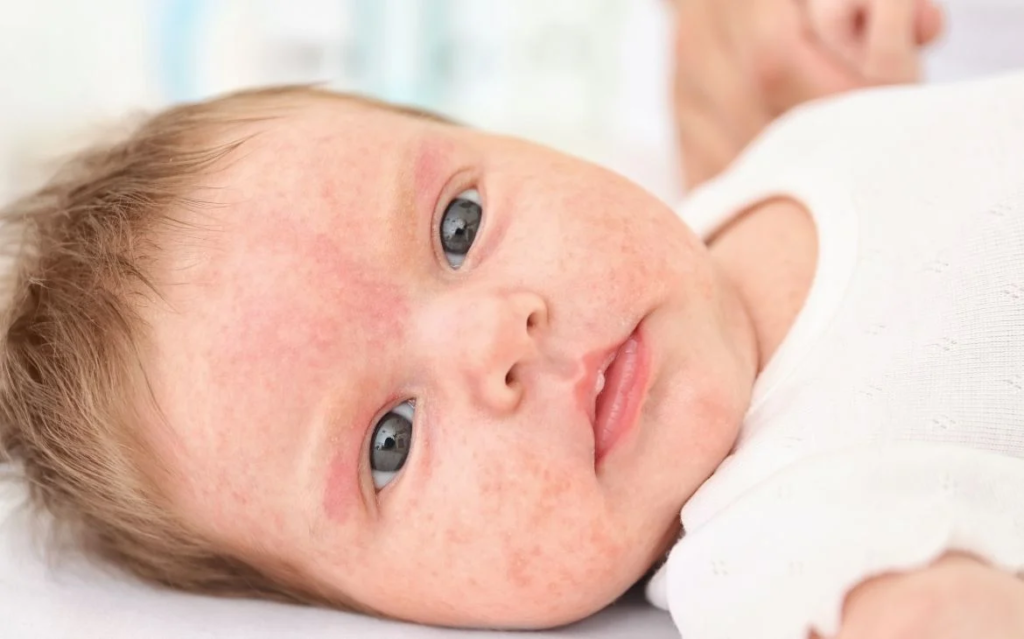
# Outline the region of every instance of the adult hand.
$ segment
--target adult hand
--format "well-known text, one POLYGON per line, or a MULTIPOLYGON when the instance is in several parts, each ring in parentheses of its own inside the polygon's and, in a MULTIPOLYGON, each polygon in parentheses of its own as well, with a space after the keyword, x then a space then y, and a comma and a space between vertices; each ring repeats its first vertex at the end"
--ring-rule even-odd
POLYGON ((842 626, 836 639, 1016 639, 1024 637, 1024 581, 963 555, 949 555, 925 570, 902 575, 887 575, 867 581, 852 592, 845 602, 842 626))
POLYGON ((874 77, 905 76, 903 69, 916 65, 918 48, 897 42, 909 32, 916 43, 917 31, 899 23, 908 14, 887 10, 872 15, 870 36, 864 40, 871 62, 867 74, 846 60, 852 49, 841 43, 829 48, 819 35, 806 2, 822 2, 813 15, 826 37, 843 25, 837 15, 847 15, 858 21, 860 13, 837 14, 839 5, 870 1, 879 6, 916 4, 922 0, 674 0, 676 15, 674 101, 686 183, 691 187, 712 177, 726 167, 754 136, 776 117, 796 105, 809 100, 879 83, 874 77))
POLYGON ((821 44, 869 82, 882 83, 912 82, 920 79, 919 49, 932 43, 942 33, 944 20, 941 9, 930 0, 807 0, 807 10, 810 23, 821 44))

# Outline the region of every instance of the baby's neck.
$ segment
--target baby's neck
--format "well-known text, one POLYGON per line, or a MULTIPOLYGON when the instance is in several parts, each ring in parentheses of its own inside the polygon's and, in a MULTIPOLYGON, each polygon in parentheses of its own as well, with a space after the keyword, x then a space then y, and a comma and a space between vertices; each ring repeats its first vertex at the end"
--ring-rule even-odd
POLYGON ((803 206, 790 199, 773 199, 757 204, 738 216, 712 237, 708 244, 712 258, 735 287, 751 319, 758 347, 758 374, 763 370, 792 327, 800 310, 806 301, 817 266, 818 240, 813 218, 803 206))

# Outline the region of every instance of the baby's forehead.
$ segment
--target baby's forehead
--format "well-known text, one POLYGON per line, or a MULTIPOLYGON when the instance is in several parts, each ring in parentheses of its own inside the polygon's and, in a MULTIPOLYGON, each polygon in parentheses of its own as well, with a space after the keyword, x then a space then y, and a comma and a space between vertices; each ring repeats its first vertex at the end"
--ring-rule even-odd
POLYGON ((368 142, 383 146, 399 141, 411 130, 427 128, 461 128, 454 122, 440 115, 407 106, 391 104, 359 96, 325 93, 308 97, 294 104, 294 108, 280 111, 278 116, 267 120, 263 129, 268 136, 279 140, 303 136, 306 142, 316 142, 341 137, 351 145, 368 142))
POLYGON ((267 214, 296 214, 325 198, 356 200, 367 197, 368 190, 380 189, 401 167, 404 151, 419 133, 421 126, 411 118, 382 109, 348 104, 338 99, 337 104, 321 100, 261 122, 251 130, 222 169, 211 174, 204 181, 225 213, 251 219, 267 214))
POLYGON ((279 245, 291 235, 343 234, 354 238, 365 233, 372 211, 393 207, 416 190, 415 160, 424 147, 446 146, 445 135, 431 132, 433 122, 372 104, 339 98, 310 100, 252 124, 244 132, 234 132, 224 142, 242 141, 224 165, 204 176, 195 199, 211 205, 196 210, 198 226, 218 231, 204 238, 205 263, 238 251, 251 251, 250 244, 279 245))
POLYGON ((291 194, 307 198, 317 193, 362 198, 366 188, 389 190, 408 182, 405 187, 418 189, 417 168, 424 164, 436 165, 441 158, 467 154, 481 145, 480 135, 437 116, 402 107, 360 99, 339 96, 309 100, 259 124, 241 147, 238 159, 221 178, 229 183, 229 197, 253 204, 284 195, 293 187, 291 194))
MULTIPOLYGON (((250 240, 264 242, 280 233, 312 232, 355 237, 366 233, 371 211, 405 206, 413 195, 434 189, 446 163, 460 149, 476 148, 476 142, 469 144, 470 131, 386 105, 343 97, 316 97, 279 108, 222 136, 218 143, 238 145, 221 166, 203 176, 194 200, 212 204, 197 211, 198 227, 218 230, 204 241, 204 249, 211 249, 203 263, 245 246, 250 240)), ((400 235, 409 229, 386 229, 400 235)))
POLYGON ((330 160, 358 158, 365 164, 371 159, 383 159, 392 150, 398 148, 422 125, 413 118, 392 110, 339 98, 332 100, 324 99, 309 101, 300 107, 263 122, 243 146, 242 158, 273 165, 288 162, 308 163, 322 165, 330 160))

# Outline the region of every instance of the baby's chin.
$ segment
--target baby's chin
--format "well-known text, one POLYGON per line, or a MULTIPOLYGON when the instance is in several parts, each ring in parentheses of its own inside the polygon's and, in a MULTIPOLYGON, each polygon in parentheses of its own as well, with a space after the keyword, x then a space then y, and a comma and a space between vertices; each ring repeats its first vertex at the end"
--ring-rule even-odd
POLYGON ((594 578, 567 580, 553 579, 529 592, 508 592, 499 598, 501 603, 474 610, 464 609, 444 621, 433 620, 432 625, 507 630, 542 630, 560 627, 584 620, 613 604, 637 584, 645 581, 662 562, 678 533, 665 536, 665 543, 659 545, 651 561, 639 564, 628 574, 622 574, 618 560, 608 560, 605 566, 593 566, 587 572, 594 578), (599 578, 602 573, 608 575, 607 579, 599 578))
MULTIPOLYGON (((636 582, 632 584, 610 595, 603 589, 596 589, 591 592, 583 592, 569 593, 564 590, 553 589, 548 596, 549 602, 542 606, 529 606, 517 605, 514 598, 510 598, 508 609, 496 616, 481 617, 474 614, 467 614, 458 623, 440 624, 464 628, 503 630, 545 630, 568 625, 584 620, 611 605, 636 582)), ((565 589, 574 588, 568 585, 565 589)))
POLYGON ((635 570, 625 575, 615 575, 616 570, 626 558, 608 559, 606 569, 613 576, 603 583, 601 579, 585 580, 575 587, 581 591, 571 601, 561 593, 554 591, 550 593, 553 607, 535 611, 532 622, 508 625, 503 627, 528 630, 537 630, 559 627, 586 619, 613 604, 635 586, 646 582, 664 562, 669 552, 682 534, 682 525, 677 513, 667 520, 653 539, 648 539, 647 547, 652 549, 643 560, 636 564, 635 570))

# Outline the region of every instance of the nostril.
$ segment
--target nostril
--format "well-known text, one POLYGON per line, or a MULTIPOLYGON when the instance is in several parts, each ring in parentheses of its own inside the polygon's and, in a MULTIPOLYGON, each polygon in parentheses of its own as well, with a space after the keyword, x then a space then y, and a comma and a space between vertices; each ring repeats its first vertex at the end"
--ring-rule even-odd
POLYGON ((515 382, 515 377, 514 372, 511 368, 505 375, 505 382, 506 386, 512 386, 515 382))
POLYGON ((539 313, 535 312, 529 314, 526 324, 529 331, 537 327, 541 320, 539 313))
POLYGON ((854 15, 852 26, 853 36, 859 40, 864 34, 866 30, 868 17, 865 9, 859 8, 854 15))

